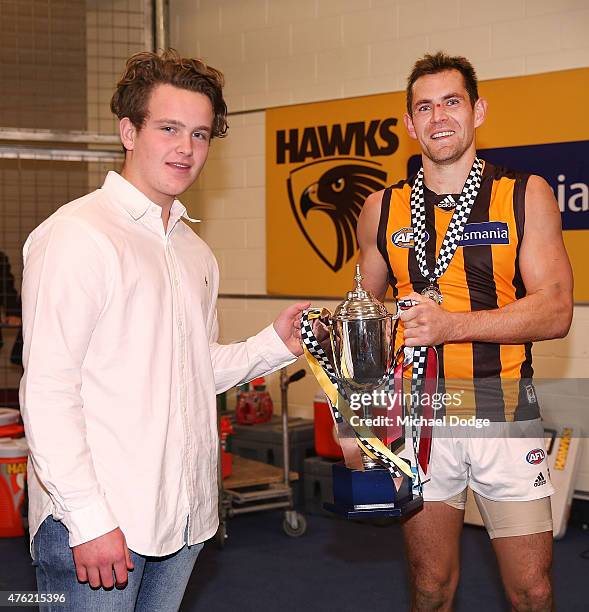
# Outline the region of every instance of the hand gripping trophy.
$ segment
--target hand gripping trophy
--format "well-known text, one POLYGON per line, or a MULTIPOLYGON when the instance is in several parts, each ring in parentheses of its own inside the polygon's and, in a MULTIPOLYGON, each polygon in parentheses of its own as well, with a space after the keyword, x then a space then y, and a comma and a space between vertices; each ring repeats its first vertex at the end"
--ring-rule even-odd
POLYGON ((327 509, 347 517, 397 517, 411 513, 422 506, 421 485, 426 476, 431 446, 431 410, 420 400, 437 384, 437 356, 434 347, 415 347, 412 352, 401 346, 395 354, 395 338, 400 310, 410 307, 413 303, 395 302, 393 314, 368 291, 362 289, 360 269, 356 266, 356 286, 337 307, 332 315, 327 310, 309 309, 303 313, 301 327, 305 355, 311 368, 328 399, 345 459, 344 464, 333 464, 334 503, 324 505, 327 509), (403 370, 412 364, 411 394, 404 393, 403 370), (316 336, 317 322, 328 331, 328 338, 320 343, 316 336), (397 450, 404 445, 410 460, 402 458, 390 449, 397 450), (404 400, 407 395, 411 398, 411 416, 404 400))

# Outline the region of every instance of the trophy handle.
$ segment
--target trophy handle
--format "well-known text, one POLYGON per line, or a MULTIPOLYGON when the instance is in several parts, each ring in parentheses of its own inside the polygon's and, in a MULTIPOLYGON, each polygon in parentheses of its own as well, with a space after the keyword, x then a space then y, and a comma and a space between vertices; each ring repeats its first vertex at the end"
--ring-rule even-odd
POLYGON ((400 316, 400 309, 397 300, 393 300, 394 309, 394 313, 388 313, 392 320, 397 320, 400 316))

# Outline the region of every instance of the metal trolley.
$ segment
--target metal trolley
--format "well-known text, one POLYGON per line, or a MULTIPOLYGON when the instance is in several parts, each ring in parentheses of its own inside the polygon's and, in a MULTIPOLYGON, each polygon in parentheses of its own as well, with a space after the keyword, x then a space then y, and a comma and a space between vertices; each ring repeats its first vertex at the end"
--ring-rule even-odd
POLYGON ((303 368, 289 376, 285 367, 280 372, 283 450, 283 467, 281 468, 257 461, 234 456, 234 472, 224 483, 221 474, 221 464, 219 460, 219 527, 215 537, 217 545, 222 549, 228 537, 227 527, 228 519, 236 515, 273 509, 285 509, 283 524, 283 530, 289 537, 300 537, 306 532, 307 526, 305 516, 293 509, 293 494, 290 482, 298 479, 298 473, 290 471, 290 458, 288 412, 288 388, 290 384, 303 378, 307 374, 303 368))

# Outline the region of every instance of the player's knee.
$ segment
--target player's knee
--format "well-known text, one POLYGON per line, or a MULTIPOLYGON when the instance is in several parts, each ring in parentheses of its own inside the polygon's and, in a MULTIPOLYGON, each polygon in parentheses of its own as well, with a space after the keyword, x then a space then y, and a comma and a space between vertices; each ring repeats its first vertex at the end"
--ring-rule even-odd
POLYGON ((436 610, 448 608, 453 598, 453 592, 446 585, 439 585, 429 584, 427 585, 416 585, 414 596, 415 609, 420 610, 436 610))
POLYGON ((414 595, 416 607, 419 610, 423 609, 428 610, 442 609, 447 608, 452 601, 454 596, 458 581, 458 572, 451 572, 444 576, 431 576, 427 577, 423 576, 414 580, 414 595))
POLYGON ((552 589, 549 577, 536 580, 530 584, 515 590, 509 594, 513 609, 518 612, 539 612, 550 611, 552 608, 552 589))

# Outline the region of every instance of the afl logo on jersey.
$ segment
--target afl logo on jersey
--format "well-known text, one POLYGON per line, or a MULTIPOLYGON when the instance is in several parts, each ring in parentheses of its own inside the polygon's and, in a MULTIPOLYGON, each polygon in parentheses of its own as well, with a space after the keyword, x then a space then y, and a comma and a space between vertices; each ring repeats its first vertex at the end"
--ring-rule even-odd
MULTIPOLYGON (((400 229, 391 236, 391 240, 394 245, 401 248, 414 248, 413 229, 410 227, 400 229)), ((425 233, 425 242, 429 241, 429 235, 427 231, 425 233)))
POLYGON ((526 456, 526 461, 531 464, 534 465, 540 464, 545 458, 545 451, 539 447, 528 452, 526 456))

